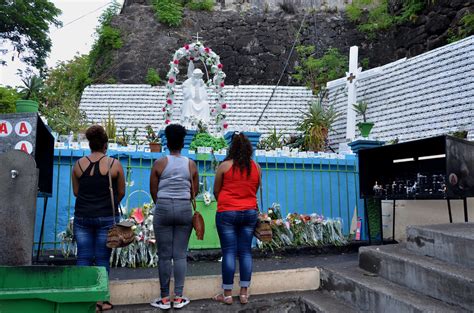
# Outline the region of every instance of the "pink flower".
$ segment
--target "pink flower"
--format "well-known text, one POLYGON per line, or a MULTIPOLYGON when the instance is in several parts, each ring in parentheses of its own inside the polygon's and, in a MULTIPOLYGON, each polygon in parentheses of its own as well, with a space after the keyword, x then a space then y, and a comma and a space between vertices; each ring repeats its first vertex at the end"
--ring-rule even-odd
POLYGON ((162 111, 165 112, 166 110, 165 106, 164 108, 163 106, 162 111))
POLYGON ((165 119, 165 124, 169 124, 170 122, 170 120, 168 118, 166 121, 165 119))
POLYGON ((206 53, 210 53, 210 49, 207 47, 204 49, 206 53))
POLYGON ((167 99, 167 104, 171 105, 172 104, 172 100, 171 99, 167 99))
POLYGON ((175 80, 174 78, 170 78, 169 81, 170 84, 172 84, 176 81, 175 80))
POLYGON ((220 85, 221 89, 222 88, 225 86, 224 82, 221 82, 220 85))
POLYGON ((211 113, 214 113, 215 111, 215 109, 211 109, 211 113))
POLYGON ((191 57, 189 58, 192 62, 195 58, 191 56, 191 57))
POLYGON ((223 123, 223 128, 226 129, 228 128, 228 124, 226 122, 224 125, 223 123))
POLYGON ((186 50, 190 50, 188 49, 190 48, 188 44, 184 45, 184 47, 186 50))
POLYGON ((223 67, 223 64, 220 63, 216 66, 220 69, 224 68, 223 67))
POLYGON ((227 104, 225 103, 221 105, 222 109, 226 109, 227 108, 227 104))
POLYGON ((175 64, 179 64, 179 60, 176 59, 172 62, 175 64))
POLYGON ((143 213, 142 208, 137 208, 132 212, 131 216, 136 222, 140 224, 143 223, 144 219, 144 217, 143 213))

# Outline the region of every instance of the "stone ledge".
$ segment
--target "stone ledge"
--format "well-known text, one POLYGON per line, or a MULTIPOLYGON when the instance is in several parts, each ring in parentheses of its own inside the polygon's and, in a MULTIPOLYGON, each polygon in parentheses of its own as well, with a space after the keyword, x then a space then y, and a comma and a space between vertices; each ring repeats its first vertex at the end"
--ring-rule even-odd
MULTIPOLYGON (((320 272, 318 268, 303 268, 299 269, 295 269, 253 273, 250 293, 254 295, 287 292, 294 291, 315 290, 319 288, 320 284, 320 272)), ((149 303, 153 299, 159 297, 159 293, 160 287, 158 279, 139 279, 135 280, 110 281, 110 288, 111 302, 117 305, 149 303)), ((208 299, 220 291, 221 279, 221 275, 209 275, 205 276, 194 276, 186 278, 184 294, 192 300, 203 299, 208 299)), ((238 296, 238 284, 235 284, 234 293, 238 296)), ((237 273, 234 282, 239 282, 237 273)), ((171 283, 171 290, 173 285, 173 280, 171 283)))

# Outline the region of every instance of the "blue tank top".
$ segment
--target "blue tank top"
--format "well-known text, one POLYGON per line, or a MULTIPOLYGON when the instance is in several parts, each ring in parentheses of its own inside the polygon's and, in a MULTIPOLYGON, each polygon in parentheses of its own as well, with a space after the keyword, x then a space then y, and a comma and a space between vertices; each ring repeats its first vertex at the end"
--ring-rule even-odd
POLYGON ((190 199, 190 191, 191 185, 190 181, 189 160, 187 157, 170 155, 166 157, 168 162, 159 179, 157 198, 186 199, 184 200, 190 199))

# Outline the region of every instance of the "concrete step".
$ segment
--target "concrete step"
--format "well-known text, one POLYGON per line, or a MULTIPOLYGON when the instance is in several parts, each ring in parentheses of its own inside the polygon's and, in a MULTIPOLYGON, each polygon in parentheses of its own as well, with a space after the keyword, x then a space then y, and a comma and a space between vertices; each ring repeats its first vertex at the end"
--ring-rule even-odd
POLYGON ((363 247, 359 248, 359 267, 363 269, 376 274, 393 282, 434 298, 469 309, 474 308, 474 269, 470 269, 426 256, 418 255, 406 249, 404 244, 363 247))
MULTIPOLYGON (((207 299, 193 301, 187 306, 178 311, 184 313, 205 312, 242 312, 291 313, 303 312, 320 313, 338 313, 342 312, 347 313, 358 312, 354 308, 344 303, 328 293, 317 291, 304 291, 302 292, 291 292, 274 294, 251 296, 248 304, 242 305, 238 302, 238 298, 234 298, 234 303, 231 305, 224 305, 207 299)), ((122 305, 115 306, 111 313, 150 313, 160 311, 148 305, 122 305)))
MULTIPOLYGON (((252 284, 250 290, 252 295, 297 291, 315 290, 319 288, 320 282, 319 269, 315 267, 313 268, 305 268, 258 272, 252 273, 252 284)), ((160 286, 158 279, 130 279, 128 280, 113 280, 109 282, 111 303, 118 305, 125 304, 139 304, 148 303, 159 296, 160 286)), ((192 300, 205 299, 209 299, 213 296, 221 291, 221 287, 222 279, 221 275, 203 275, 187 277, 185 283, 184 294, 192 300)), ((234 294, 238 295, 239 288, 238 283, 234 285, 234 294)), ((234 282, 239 282, 239 275, 236 273, 234 282)), ((170 289, 173 290, 173 279, 170 285, 170 289)))
POLYGON ((426 255, 455 264, 466 266, 470 268, 474 268, 474 223, 454 223, 450 224, 429 225, 419 226, 407 226, 407 248, 414 252, 422 255, 426 255))
POLYGON ((389 281, 383 278, 359 268, 358 262, 349 262, 332 265, 327 265, 321 269, 321 289, 327 291, 333 291, 336 296, 363 312, 411 313, 428 312, 434 313, 469 312, 462 308, 450 305, 438 300, 424 295, 389 281))

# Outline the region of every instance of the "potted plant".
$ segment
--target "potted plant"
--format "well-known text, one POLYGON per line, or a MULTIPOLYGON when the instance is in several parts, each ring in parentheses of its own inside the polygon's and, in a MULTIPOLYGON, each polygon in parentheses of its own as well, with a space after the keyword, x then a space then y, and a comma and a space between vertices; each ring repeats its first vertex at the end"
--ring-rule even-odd
POLYGON ((362 137, 366 138, 369 136, 370 132, 374 125, 375 124, 371 122, 367 122, 366 115, 367 110, 368 106, 367 102, 363 101, 362 101, 352 105, 354 110, 357 114, 362 116, 363 120, 363 122, 361 122, 357 123, 358 128, 362 136, 362 137))
POLYGON ((105 130, 107 135, 110 142, 116 142, 116 136, 117 130, 115 120, 115 118, 111 115, 110 108, 108 108, 108 112, 107 119, 103 121, 104 127, 105 130))
POLYGON ((38 112, 38 103, 37 98, 40 91, 43 86, 43 80, 38 76, 35 75, 28 78, 21 79, 24 85, 25 86, 20 89, 21 99, 16 101, 16 112, 20 113, 27 112, 38 112))
POLYGON ((149 143, 151 153, 152 152, 161 152, 162 147, 160 138, 159 138, 153 129, 151 125, 147 125, 145 128, 146 132, 147 132, 146 137, 147 142, 149 143))
POLYGON ((303 147, 308 151, 323 151, 325 148, 329 130, 334 122, 339 116, 340 114, 335 110, 333 105, 325 106, 322 103, 325 93, 320 93, 319 98, 311 103, 308 112, 303 112, 303 120, 298 125, 297 130, 301 131, 303 136, 303 147))

